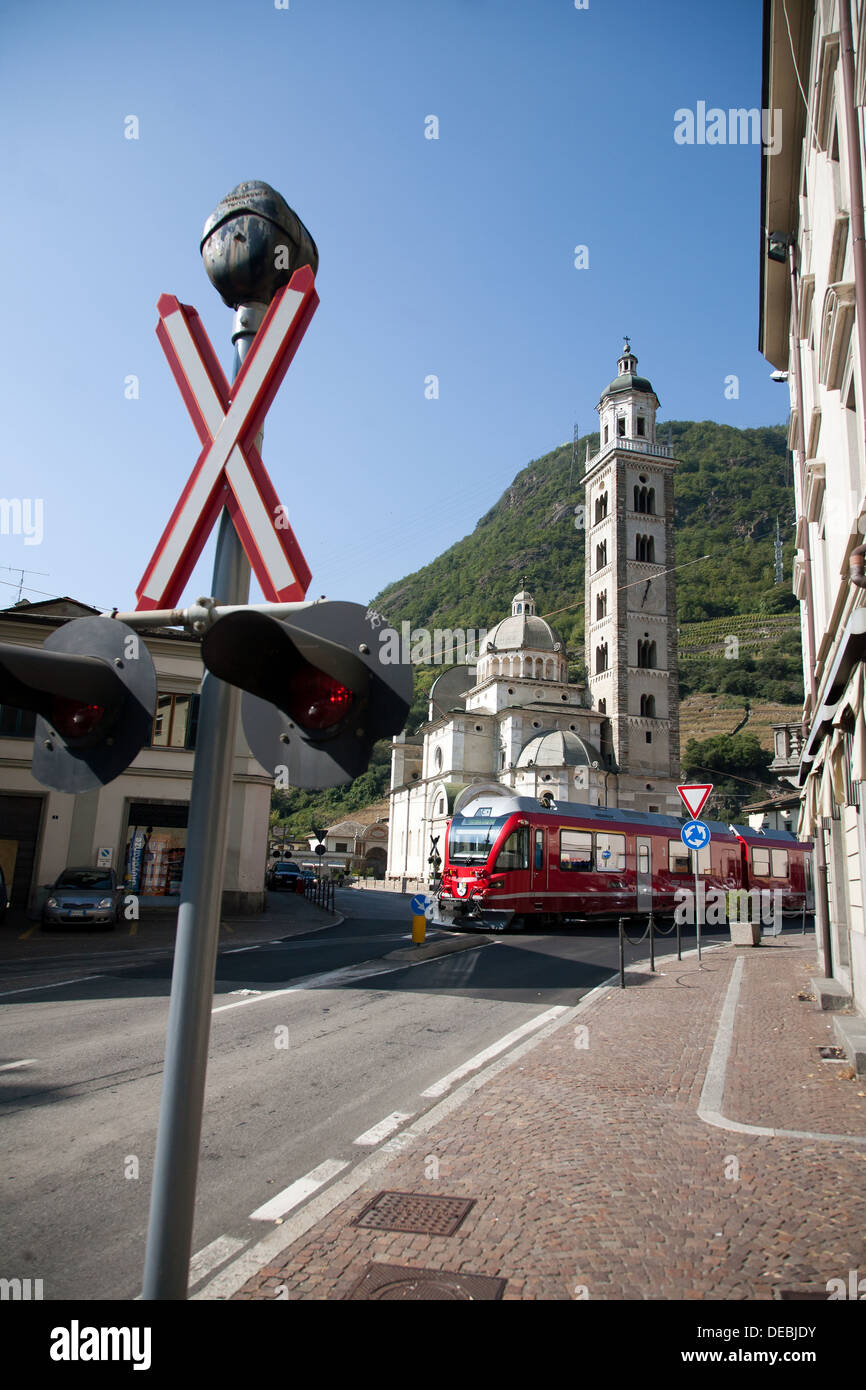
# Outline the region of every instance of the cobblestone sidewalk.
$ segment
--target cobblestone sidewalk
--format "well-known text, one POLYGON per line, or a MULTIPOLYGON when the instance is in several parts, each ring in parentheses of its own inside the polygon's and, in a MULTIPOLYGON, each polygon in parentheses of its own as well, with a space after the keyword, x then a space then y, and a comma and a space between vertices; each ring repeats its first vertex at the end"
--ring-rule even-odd
POLYGON ((751 950, 726 947, 706 952, 700 969, 694 956, 662 963, 655 977, 634 970, 625 991, 614 988, 592 998, 580 1014, 502 1070, 426 1133, 394 1143, 390 1162, 232 1295, 236 1298, 346 1299, 372 1262, 505 1279, 504 1299, 773 1299, 785 1289, 826 1293, 827 1280, 866 1270, 866 1085, 844 1065, 822 1062, 817 1048, 832 1041, 826 1017, 805 994, 816 964, 813 937, 781 936, 751 950), (368 1230, 351 1224, 370 1200, 382 1190, 470 1199, 475 1203, 453 1236, 368 1230), (709 1125, 697 1115, 729 988, 739 990, 719 1107, 723 1121, 709 1125), (756 1135, 735 1126, 809 1131, 809 1139, 756 1135))

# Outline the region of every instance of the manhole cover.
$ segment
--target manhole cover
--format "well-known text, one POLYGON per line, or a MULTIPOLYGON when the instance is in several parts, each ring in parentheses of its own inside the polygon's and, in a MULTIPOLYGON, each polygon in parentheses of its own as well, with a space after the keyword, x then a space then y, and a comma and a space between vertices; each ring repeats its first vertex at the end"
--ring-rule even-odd
POLYGON ((830 1045, 823 1045, 818 1048, 819 1054, 822 1061, 829 1062, 843 1062, 846 1060, 844 1051, 841 1047, 830 1045))
POLYGON ((346 1296, 348 1301, 400 1300, 419 1301, 442 1300, 473 1301, 501 1299, 507 1283, 506 1279, 447 1271, 371 1263, 363 1275, 346 1296))
POLYGON ((460 1199, 442 1196, 385 1191, 376 1195, 364 1208, 351 1224, 358 1226, 398 1232, 446 1236, 454 1234, 474 1204, 474 1199, 460 1199))

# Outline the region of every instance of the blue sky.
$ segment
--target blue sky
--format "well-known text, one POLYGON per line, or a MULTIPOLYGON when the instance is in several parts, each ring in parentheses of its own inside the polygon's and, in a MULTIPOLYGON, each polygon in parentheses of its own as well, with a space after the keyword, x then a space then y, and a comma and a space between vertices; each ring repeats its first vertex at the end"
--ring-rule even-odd
MULTIPOLYGON (((228 373, 231 317, 205 276, 198 248, 203 222, 219 199, 244 178, 266 178, 288 199, 318 241, 320 305, 268 418, 262 454, 314 574, 309 594, 367 602, 384 584, 420 567, 470 530, 526 463, 596 424, 595 404, 615 368, 625 331, 661 400, 661 416, 755 426, 785 420, 787 395, 757 351, 760 149, 752 145, 679 146, 673 138, 677 108, 756 107, 760 104, 761 6, 752 0, 698 6, 686 0, 591 0, 583 11, 568 0, 291 0, 288 10, 264 0, 124 4, 80 0, 70 6, 0 3, 0 115, 6 148, 4 433, 0 496, 44 500, 43 539, 0 534, 0 565, 27 569, 25 597, 67 593, 98 606, 134 607, 134 591, 198 453, 198 442, 154 333, 157 299, 165 291, 197 307, 228 373), (439 399, 425 399, 425 378, 439 377, 439 399), (139 377, 139 399, 124 398, 127 376, 139 377), (589 248, 589 268, 573 266, 578 244, 589 248), (429 115, 439 118, 439 139, 424 138, 429 115), (139 139, 123 136, 129 115, 138 117, 139 139), (739 398, 725 398, 729 376, 738 377, 739 398)), ((187 588, 187 598, 210 592, 211 545, 187 588)), ((0 596, 14 602, 19 576, 0 568, 0 596)))

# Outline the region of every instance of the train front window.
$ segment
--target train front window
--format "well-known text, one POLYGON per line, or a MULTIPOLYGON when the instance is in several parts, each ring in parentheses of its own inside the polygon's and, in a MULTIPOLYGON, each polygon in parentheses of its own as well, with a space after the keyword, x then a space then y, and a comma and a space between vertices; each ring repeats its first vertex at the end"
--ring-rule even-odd
POLYGON ((455 817, 452 821, 448 843, 449 863, 453 865, 480 865, 486 863, 492 847, 507 817, 489 818, 476 815, 471 817, 455 817))

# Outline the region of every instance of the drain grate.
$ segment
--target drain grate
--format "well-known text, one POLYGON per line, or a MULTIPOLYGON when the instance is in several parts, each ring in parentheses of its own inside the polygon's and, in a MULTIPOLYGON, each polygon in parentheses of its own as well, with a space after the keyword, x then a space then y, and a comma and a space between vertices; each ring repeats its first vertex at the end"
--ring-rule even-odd
POLYGON ((774 1298, 778 1301, 828 1301, 827 1290, 819 1291, 812 1289, 788 1288, 788 1289, 774 1289, 774 1298))
POLYGON ((347 1301, 407 1300, 412 1301, 450 1300, 463 1301, 501 1300, 508 1281, 499 1278, 440 1270, 370 1263, 362 1276, 345 1297, 347 1301))
POLYGON ((356 1226, 417 1234, 449 1236, 455 1233, 475 1203, 473 1199, 460 1199, 444 1196, 384 1191, 375 1196, 364 1208, 351 1224, 356 1226))
POLYGON ((820 1059, 825 1062, 844 1062, 846 1059, 844 1051, 841 1047, 830 1045, 823 1045, 818 1047, 820 1059))

